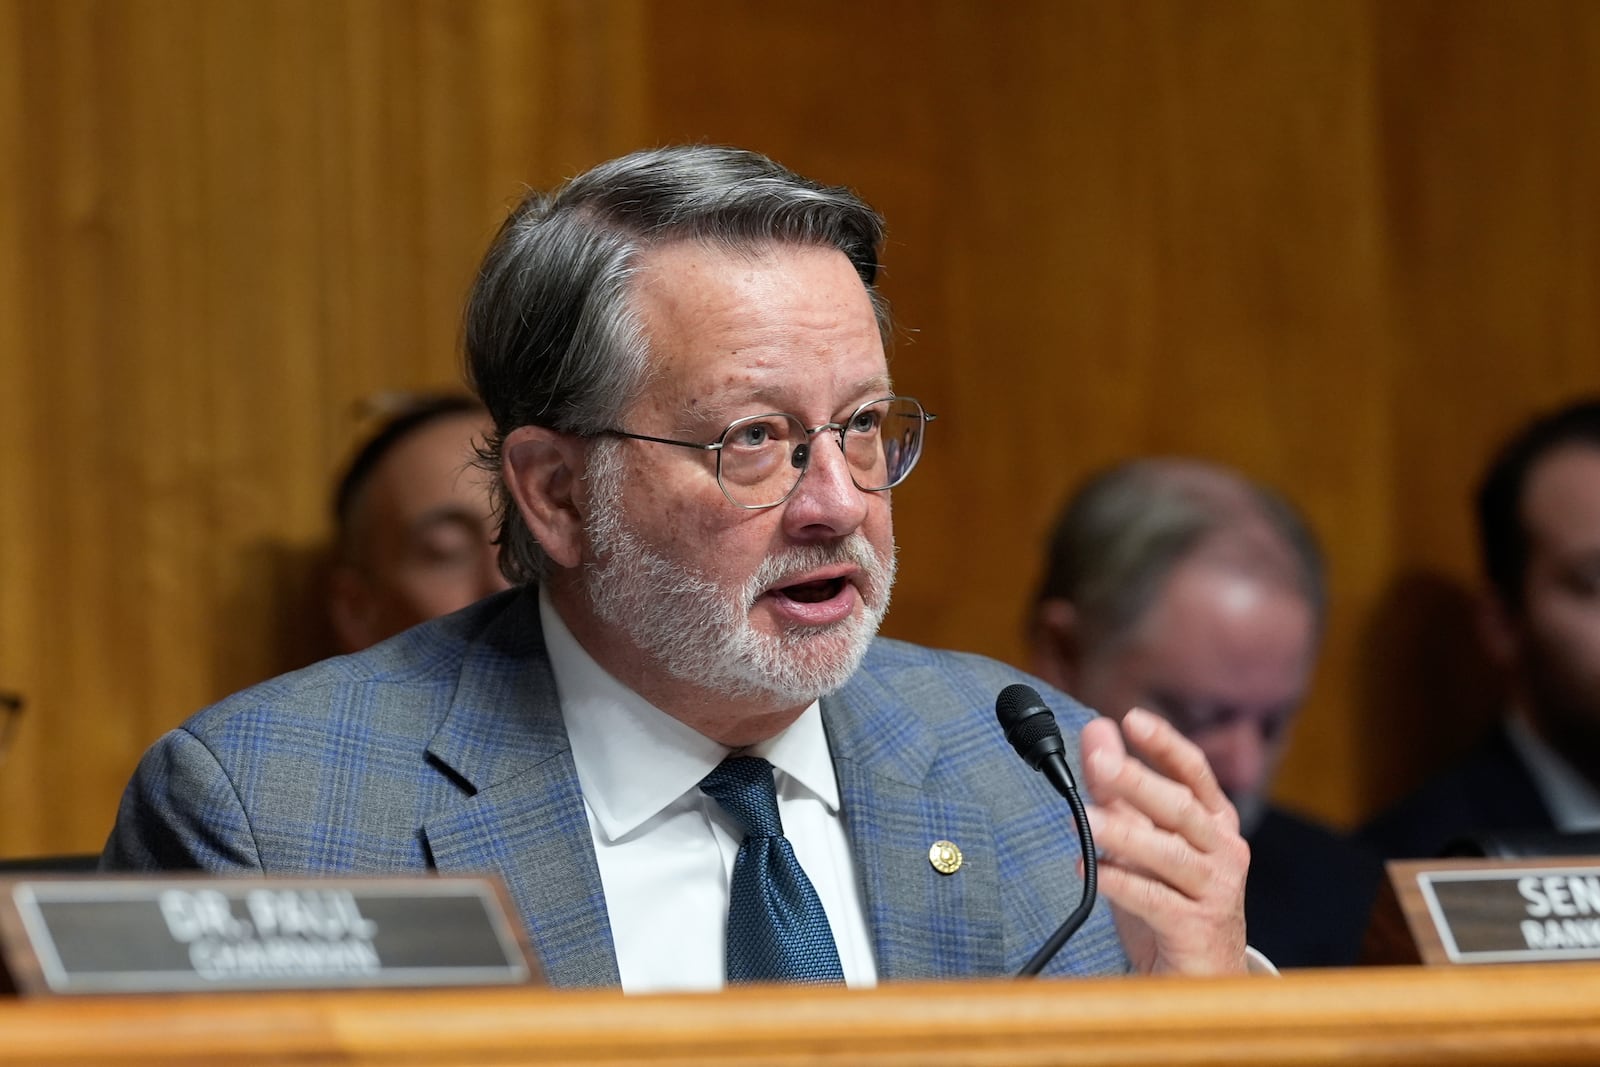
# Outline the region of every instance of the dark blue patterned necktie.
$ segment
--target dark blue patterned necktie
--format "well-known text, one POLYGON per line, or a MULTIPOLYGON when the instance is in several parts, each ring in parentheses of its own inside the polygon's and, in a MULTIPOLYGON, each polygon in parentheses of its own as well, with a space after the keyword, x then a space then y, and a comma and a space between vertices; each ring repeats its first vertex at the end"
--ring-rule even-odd
POLYGON ((813 885, 806 876, 781 828, 771 765, 763 758, 729 757, 699 784, 747 832, 738 852, 732 877, 726 960, 728 982, 810 981, 814 982, 843 981, 841 963, 828 920, 813 885))

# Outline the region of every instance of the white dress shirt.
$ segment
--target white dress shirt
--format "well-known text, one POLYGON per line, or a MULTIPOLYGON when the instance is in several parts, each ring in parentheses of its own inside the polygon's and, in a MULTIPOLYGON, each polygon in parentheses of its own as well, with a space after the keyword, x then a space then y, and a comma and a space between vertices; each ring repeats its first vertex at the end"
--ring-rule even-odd
MULTIPOLYGON (((716 802, 702 793, 697 784, 732 751, 660 711, 612 677, 575 640, 541 589, 540 610, 546 644, 588 816, 624 991, 717 990, 725 984, 725 947, 732 869, 743 834, 716 802)), ((774 766, 779 810, 785 833, 828 915, 848 986, 875 985, 876 969, 852 857, 840 813, 839 790, 818 706, 814 702, 787 731, 740 753, 765 758, 774 766)))
POLYGON ((1508 735, 1513 746, 1531 773, 1536 787, 1552 816, 1558 830, 1565 833, 1600 830, 1600 795, 1584 776, 1532 730, 1521 713, 1514 713, 1507 719, 1508 735))

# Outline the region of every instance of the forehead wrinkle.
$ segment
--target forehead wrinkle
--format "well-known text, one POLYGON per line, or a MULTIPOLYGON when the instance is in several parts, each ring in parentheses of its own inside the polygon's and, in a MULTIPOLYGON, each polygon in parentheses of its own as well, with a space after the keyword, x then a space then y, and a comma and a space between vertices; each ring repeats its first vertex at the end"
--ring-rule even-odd
MULTIPOLYGON (((735 409, 750 407, 752 411, 744 414, 774 412, 787 413, 779 395, 792 389, 792 384, 786 382, 773 386, 766 383, 754 382, 742 391, 735 388, 716 398, 690 398, 683 403, 682 412, 691 416, 720 412, 736 417, 743 417, 734 413, 735 409), (756 405, 767 405, 759 412, 753 410, 756 405)), ((838 403, 835 409, 837 414, 844 414, 860 405, 895 395, 889 377, 886 373, 872 375, 846 387, 840 395, 846 398, 838 403)))
MULTIPOLYGON (((781 395, 794 388, 790 381, 767 382, 752 368, 728 368, 721 390, 716 392, 690 395, 680 398, 664 413, 678 425, 690 425, 705 421, 732 421, 752 415, 773 413, 792 414, 806 422, 799 411, 790 411, 781 395)), ((861 378, 840 393, 845 399, 838 401, 831 410, 830 419, 848 414, 863 403, 894 396, 891 377, 886 370, 861 378)))
MULTIPOLYGON (((811 291, 768 267, 786 267, 785 258, 791 252, 807 257, 793 265, 809 277, 817 272, 810 257, 827 249, 764 247, 756 254, 731 255, 727 249, 712 248, 710 261, 682 257, 695 245, 667 245, 642 258, 633 297, 653 353, 650 389, 636 400, 684 429, 769 412, 788 412, 812 421, 831 419, 865 400, 875 399, 888 389, 886 359, 868 296, 852 272, 850 293, 811 291), (824 390, 847 374, 855 378, 851 385, 818 395, 811 388, 819 379, 811 367, 822 367, 824 390), (742 261, 733 271, 713 276, 718 258, 742 261), (861 378, 866 341, 871 344, 872 365, 861 378), (685 373, 668 370, 674 361, 688 364, 685 373), (695 283, 701 274, 710 278, 704 287, 695 283)), ((837 277, 823 284, 837 287, 837 277)))

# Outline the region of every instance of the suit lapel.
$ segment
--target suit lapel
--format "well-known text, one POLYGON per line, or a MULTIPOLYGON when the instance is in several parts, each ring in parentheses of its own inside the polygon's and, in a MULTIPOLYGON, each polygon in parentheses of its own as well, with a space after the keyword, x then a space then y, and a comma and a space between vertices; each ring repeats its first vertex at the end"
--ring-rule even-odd
POLYGON ((933 768, 940 744, 918 715, 865 668, 837 694, 821 702, 840 787, 842 808, 873 940, 880 979, 925 979, 1001 973, 1004 967, 1002 917, 993 829, 985 810, 957 796, 958 783, 945 782, 933 768), (940 874, 930 861, 929 848, 938 841, 954 842, 963 852, 963 864, 952 874, 940 874))
POLYGON ((554 985, 615 985, 620 982, 591 834, 543 642, 535 592, 529 589, 475 641, 465 658, 450 712, 428 748, 428 758, 461 783, 466 796, 428 819, 422 831, 435 866, 442 872, 493 872, 503 877, 548 979, 554 985))

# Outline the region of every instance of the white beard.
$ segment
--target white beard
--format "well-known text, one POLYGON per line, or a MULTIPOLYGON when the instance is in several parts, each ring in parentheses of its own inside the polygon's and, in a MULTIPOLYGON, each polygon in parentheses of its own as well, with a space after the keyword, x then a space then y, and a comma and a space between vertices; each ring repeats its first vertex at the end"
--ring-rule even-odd
POLYGON ((769 559, 739 588, 730 590, 676 561, 660 555, 638 538, 626 523, 621 472, 607 448, 593 449, 588 475, 592 506, 585 532, 598 561, 585 567, 584 580, 592 609, 600 621, 619 630, 645 656, 672 678, 733 699, 771 698, 789 705, 805 705, 841 687, 857 669, 887 610, 895 572, 894 551, 884 560, 860 530, 837 542, 797 547, 769 559), (773 636, 760 633, 751 625, 750 612, 761 594, 817 568, 842 562, 854 564, 865 578, 859 590, 864 610, 832 626, 790 627, 773 636))

